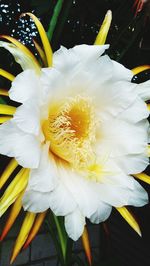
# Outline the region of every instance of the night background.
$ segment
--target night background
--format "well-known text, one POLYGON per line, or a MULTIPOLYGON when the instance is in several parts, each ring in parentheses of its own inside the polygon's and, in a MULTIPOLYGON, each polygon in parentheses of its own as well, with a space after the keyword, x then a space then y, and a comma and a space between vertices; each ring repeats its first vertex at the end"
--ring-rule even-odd
MULTIPOLYGON (((106 52, 111 58, 123 64, 130 69, 140 65, 150 65, 150 1, 146 1, 141 10, 137 10, 136 6, 134 6, 134 0, 94 0, 90 1, 82 0, 65 0, 62 7, 53 33, 51 37, 51 45, 54 52, 62 45, 68 48, 78 44, 93 44, 107 10, 112 10, 113 18, 111 26, 106 43, 110 44, 110 49, 106 52)), ((105 224, 99 225, 89 225, 91 239, 95 234, 95 228, 99 237, 97 243, 92 242, 93 247, 93 266, 150 266, 150 205, 140 208, 129 208, 135 216, 140 226, 142 233, 142 238, 140 238, 118 213, 115 208, 105 224)), ((33 39, 40 41, 36 27, 33 21, 28 17, 19 18, 22 13, 31 12, 35 14, 40 20, 47 31, 57 1, 51 0, 17 0, 0 0, 0 34, 10 35, 19 40, 24 44, 39 58, 34 45, 33 39)), ((0 50, 0 67, 15 75, 21 72, 21 68, 14 60, 11 54, 2 48, 0 50)), ((59 265, 53 259, 57 256, 53 255, 52 263, 49 257, 43 257, 31 260, 32 257, 30 253, 30 259, 17 262, 13 264, 23 266, 27 265, 32 266, 52 266, 59 265)), ((2 259, 0 266, 9 266, 7 258, 4 257, 4 245, 7 246, 7 241, 14 240, 14 235, 10 232, 5 241, 1 246, 0 254, 2 259)), ((150 77, 150 70, 146 70, 133 78, 133 82, 138 83, 148 80, 150 77)), ((9 88, 11 83, 4 78, 0 76, 0 88, 9 88)), ((3 171, 8 161, 4 156, 0 156, 0 174, 3 171)), ((39 234, 48 234, 48 230, 46 224, 44 224, 39 234)), ((142 185, 150 195, 150 187, 141 181, 142 185)), ((1 231, 8 214, 1 219, 1 231)), ((19 225, 22 218, 18 218, 15 224, 19 232, 19 225)), ((84 262, 81 264, 72 264, 75 265, 89 265, 84 262)), ((7 257, 7 253, 5 247, 5 257, 7 257)), ((149 169, 147 169, 146 173, 149 173, 149 169)), ((10 253, 8 244, 8 253, 10 253)), ((76 248, 78 249, 82 251, 82 248, 76 248)))

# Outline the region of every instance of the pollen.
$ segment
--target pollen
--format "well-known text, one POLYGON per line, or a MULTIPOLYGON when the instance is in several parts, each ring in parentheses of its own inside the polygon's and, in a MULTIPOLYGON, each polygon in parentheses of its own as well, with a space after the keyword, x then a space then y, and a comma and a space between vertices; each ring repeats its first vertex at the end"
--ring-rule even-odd
POLYGON ((93 145, 95 141, 96 131, 96 125, 97 123, 95 117, 96 117, 91 99, 79 96, 72 98, 70 97, 59 103, 55 104, 50 107, 48 119, 44 121, 43 126, 43 131, 46 141, 50 141, 50 151, 52 152, 60 158, 70 163, 73 167, 82 168, 91 163, 94 159, 93 145))

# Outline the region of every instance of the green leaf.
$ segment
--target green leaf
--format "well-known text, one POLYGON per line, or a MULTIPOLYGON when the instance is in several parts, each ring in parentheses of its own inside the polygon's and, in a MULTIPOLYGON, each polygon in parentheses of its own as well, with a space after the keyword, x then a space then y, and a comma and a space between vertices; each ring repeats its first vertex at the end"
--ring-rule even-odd
POLYGON ((63 0, 58 0, 55 6, 52 17, 50 21, 47 33, 48 39, 51 41, 53 35, 57 22, 58 18, 62 8, 63 4, 63 0))
POLYGON ((0 97, 0 104, 6 104, 6 102, 2 99, 4 98, 0 97))

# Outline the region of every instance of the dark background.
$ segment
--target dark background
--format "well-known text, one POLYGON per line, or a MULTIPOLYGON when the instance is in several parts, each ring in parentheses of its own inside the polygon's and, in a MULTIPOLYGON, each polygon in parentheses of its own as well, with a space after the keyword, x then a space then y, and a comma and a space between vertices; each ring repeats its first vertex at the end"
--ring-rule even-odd
MULTIPOLYGON (((134 0, 94 0, 90 1, 82 0, 73 0, 75 1, 65 0, 55 30, 51 43, 53 51, 57 50, 62 44, 68 48, 80 43, 93 44, 100 26, 107 10, 111 9, 113 13, 113 20, 107 40, 111 45, 108 53, 110 57, 122 63, 129 68, 144 64, 150 64, 150 6, 148 0, 142 11, 135 16, 135 10, 133 7, 134 0)), ((142 239, 138 236, 114 209, 111 216, 105 225, 105 229, 101 226, 101 240, 99 244, 99 255, 96 259, 95 265, 100 266, 150 266, 150 206, 148 205, 142 208, 131 208, 139 223, 142 231, 142 239)), ((12 0, 0 0, 0 34, 5 34, 10 35, 20 40, 25 44, 35 53, 34 45, 32 39, 39 39, 38 33, 34 24, 29 18, 21 19, 19 17, 22 12, 30 11, 40 18, 47 31, 49 23, 56 1, 52 0, 33 0, 29 1, 25 0, 16 1, 12 0)), ((13 58, 5 49, 0 49, 0 66, 14 74, 21 72, 20 66, 14 62, 13 58)), ((134 82, 140 82, 149 79, 150 75, 150 71, 146 71, 134 78, 134 82)), ((1 77, 0 80, 0 87, 4 87, 9 88, 10 83, 1 77)), ((3 169, 7 159, 0 157, 1 165, 1 169, 3 169)), ((150 194, 150 190, 149 186, 141 182, 142 184, 150 194)))

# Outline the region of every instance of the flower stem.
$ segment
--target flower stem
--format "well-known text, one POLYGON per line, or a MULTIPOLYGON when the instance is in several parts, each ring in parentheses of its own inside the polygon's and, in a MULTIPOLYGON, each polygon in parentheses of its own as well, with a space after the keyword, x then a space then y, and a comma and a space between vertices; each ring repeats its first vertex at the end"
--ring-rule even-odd
POLYGON ((63 0, 58 0, 55 6, 53 14, 51 19, 49 25, 47 33, 47 38, 48 36, 49 41, 51 41, 53 34, 54 31, 57 23, 58 18, 62 8, 63 2, 63 0))
POLYGON ((60 224, 58 217, 57 218, 54 214, 54 219, 57 229, 59 238, 62 251, 63 259, 64 257, 64 263, 66 259, 66 253, 67 239, 64 234, 63 231, 63 230, 60 224))

